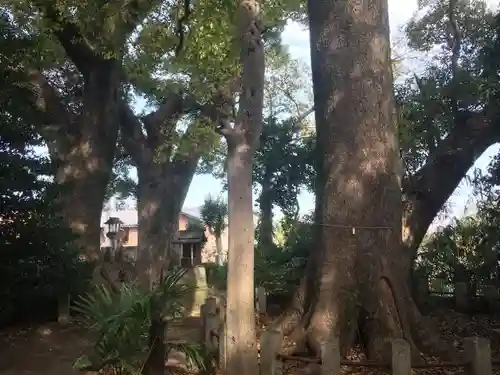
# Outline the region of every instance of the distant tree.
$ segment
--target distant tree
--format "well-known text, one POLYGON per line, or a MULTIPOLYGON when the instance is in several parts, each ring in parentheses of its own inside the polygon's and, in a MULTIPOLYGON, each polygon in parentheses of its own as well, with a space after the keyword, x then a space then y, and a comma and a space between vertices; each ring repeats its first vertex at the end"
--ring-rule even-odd
POLYGON ((205 199, 204 203, 201 209, 201 216, 203 221, 207 226, 211 234, 214 235, 216 243, 216 262, 219 266, 221 263, 222 243, 221 239, 222 233, 226 227, 226 220, 228 212, 227 204, 221 198, 215 198, 209 195, 205 199))

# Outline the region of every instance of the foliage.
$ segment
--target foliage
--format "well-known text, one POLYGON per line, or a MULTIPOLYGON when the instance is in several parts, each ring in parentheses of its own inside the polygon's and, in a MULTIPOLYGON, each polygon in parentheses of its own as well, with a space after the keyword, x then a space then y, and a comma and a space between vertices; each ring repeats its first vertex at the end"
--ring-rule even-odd
POLYGON ((479 199, 476 204, 476 212, 472 215, 455 220, 443 228, 429 236, 420 249, 417 261, 419 272, 427 274, 432 278, 444 279, 446 284, 451 285, 456 277, 467 277, 478 285, 484 285, 500 279, 498 261, 500 253, 500 212, 497 167, 498 169, 498 155, 490 165, 486 174, 477 174, 474 180, 475 195, 479 199))
POLYGON ((283 224, 286 234, 284 242, 282 246, 274 246, 270 248, 257 247, 256 251, 255 272, 256 284, 262 286, 271 293, 276 294, 290 294, 299 283, 304 271, 307 260, 311 250, 312 238, 312 221, 307 217, 301 221, 293 221, 285 219, 283 224))
POLYGON ((226 290, 227 286, 227 264, 207 263, 205 267, 207 275, 207 283, 212 286, 219 290, 226 290))
MULTIPOLYGON (((35 318, 33 311, 50 315, 43 318, 54 317, 56 311, 42 311, 50 305, 54 306, 60 297, 82 290, 90 276, 92 266, 79 259, 77 250, 71 244, 73 237, 70 231, 63 226, 62 222, 55 214, 57 206, 56 201, 58 191, 52 182, 52 166, 47 158, 40 156, 39 148, 44 145, 34 129, 45 120, 39 117, 27 104, 25 93, 22 89, 12 84, 13 77, 5 72, 7 61, 0 58, 0 72, 3 78, 0 83, 0 265, 0 297, 2 301, 0 312, 0 324, 6 323, 14 319, 35 318)), ((11 30, 6 27, 5 20, 0 14, 0 30, 1 38, 15 38, 11 30)))
POLYGON ((220 198, 215 198, 210 195, 208 195, 205 199, 203 204, 201 208, 201 217, 203 221, 209 228, 211 232, 220 237, 222 233, 226 227, 226 220, 228 212, 227 204, 220 198))
POLYGON ((471 216, 455 220, 450 224, 444 228, 430 236, 420 249, 417 262, 420 272, 428 274, 430 279, 439 279, 444 281, 448 285, 453 285, 454 280, 467 279, 485 285, 491 278, 492 272, 496 272, 496 256, 491 247, 487 246, 484 240, 481 225, 481 221, 476 217, 471 216), (495 262, 491 263, 492 255, 495 257, 495 262))
MULTIPOLYGON (((24 35, 32 42, 20 49, 17 43, 9 43, 13 50, 21 50, 16 56, 16 70, 20 72, 35 68, 42 72, 52 87, 56 89, 70 115, 76 119, 89 110, 83 100, 84 78, 76 68, 77 62, 68 59, 56 36, 61 27, 39 10, 45 5, 54 7, 60 14, 59 18, 71 24, 81 35, 81 39, 97 54, 107 58, 119 58, 123 66, 124 97, 139 110, 138 125, 142 133, 147 127, 142 116, 145 111, 157 109, 179 91, 187 104, 181 115, 170 121, 161 121, 157 130, 164 139, 159 145, 148 141, 155 156, 155 162, 165 163, 192 153, 194 149, 209 153, 220 141, 212 126, 199 117, 199 107, 210 100, 216 90, 225 91, 239 73, 239 49, 234 37, 235 11, 236 3, 217 0, 207 0, 189 4, 188 9, 180 3, 157 0, 145 2, 136 10, 134 2, 124 4, 66 0, 59 1, 7 0, 2 3, 0 10, 20 35, 24 35)), ((303 0, 288 0, 284 2, 272 1, 266 4, 263 21, 266 28, 264 38, 268 49, 280 50, 280 32, 288 19, 302 19, 305 9, 303 0)), ((127 155, 118 155, 108 196, 115 194, 128 195, 135 193, 135 185, 125 169, 131 164, 127 155)))
MULTIPOLYGON (((267 247, 257 246, 255 250, 255 285, 262 286, 271 294, 291 294, 298 283, 304 272, 307 259, 309 255, 312 242, 312 221, 310 217, 305 217, 303 221, 289 220, 285 219, 282 225, 286 234, 283 244, 280 246, 267 247)), ((209 275, 209 282, 216 287, 222 290, 226 289, 227 275, 227 266, 223 265, 219 266, 215 265, 210 265, 207 271, 209 275)))
MULTIPOLYGON (((436 55, 434 66, 428 69, 424 80, 420 82, 421 101, 413 101, 413 124, 420 126, 418 132, 410 134, 410 140, 422 142, 423 146, 409 148, 415 157, 414 169, 419 167, 436 145, 435 140, 449 132, 453 125, 450 121, 451 111, 451 99, 457 99, 461 110, 472 110, 485 107, 491 101, 498 101, 498 58, 500 51, 498 42, 499 18, 489 11, 482 1, 473 0, 457 2, 456 18, 462 34, 459 68, 454 77, 459 81, 458 90, 452 81, 453 77, 447 53, 446 36, 449 32, 443 23, 446 19, 447 1, 432 1, 431 11, 421 20, 409 24, 408 31, 412 45, 422 50, 429 51, 436 45, 440 45, 443 52, 436 55), (432 125, 426 118, 433 109, 442 113, 441 119, 432 125), (420 156, 416 156, 418 150, 425 150, 420 156), (428 134, 432 129, 434 125, 433 135, 428 134)), ((500 158, 497 154, 492 160, 486 172, 477 171, 472 181, 476 200, 476 212, 472 215, 457 220, 429 236, 419 251, 418 267, 420 272, 444 279, 449 285, 457 275, 467 276, 479 285, 489 283, 499 276, 498 262, 499 246, 499 182, 500 158)))
POLYGON ((313 160, 313 138, 301 135, 299 131, 300 126, 293 117, 281 121, 274 117, 268 117, 265 121, 260 139, 260 143, 254 158, 253 181, 261 187, 266 186, 267 188, 261 192, 259 200, 268 199, 282 210, 285 215, 295 217, 298 210, 298 203, 297 199, 301 189, 313 179, 314 175, 313 160))
POLYGON ((118 147, 118 150, 113 167, 112 173, 106 195, 105 200, 109 200, 113 197, 119 201, 124 201, 130 198, 136 198, 137 194, 137 182, 132 178, 130 173, 133 165, 130 157, 122 147, 118 147))
MULTIPOLYGON (((83 325, 94 333, 95 341, 91 353, 78 358, 75 363, 75 367, 81 370, 90 370, 99 371, 107 369, 119 374, 140 374, 143 367, 148 357, 148 330, 150 326, 150 311, 157 306, 161 306, 162 315, 164 319, 174 319, 182 316, 184 307, 183 301, 191 291, 191 287, 180 282, 186 270, 172 269, 156 287, 153 292, 145 292, 135 284, 122 284, 119 291, 115 292, 104 286, 100 286, 86 295, 80 300, 75 308, 81 315, 83 325)), ((185 353, 190 365, 198 367, 203 373, 209 373, 212 369, 212 363, 204 348, 200 345, 182 344, 168 344, 167 351, 178 350, 185 353)))
POLYGON ((435 152, 443 139, 455 127, 460 115, 467 112, 479 112, 498 90, 497 75, 498 69, 491 69, 492 59, 485 57, 495 53, 492 50, 496 36, 495 16, 486 6, 484 1, 478 0, 456 1, 455 8, 450 9, 452 2, 445 0, 430 0, 425 2, 426 12, 415 16, 405 28, 408 47, 431 57, 421 71, 407 78, 400 84, 396 85, 396 97, 399 110, 400 146, 407 175, 412 175, 430 159, 430 155, 435 152), (450 10, 453 14, 461 40, 456 40, 449 18, 450 10), (453 46, 457 42, 459 47, 455 55, 457 61, 456 67, 453 66, 453 46))

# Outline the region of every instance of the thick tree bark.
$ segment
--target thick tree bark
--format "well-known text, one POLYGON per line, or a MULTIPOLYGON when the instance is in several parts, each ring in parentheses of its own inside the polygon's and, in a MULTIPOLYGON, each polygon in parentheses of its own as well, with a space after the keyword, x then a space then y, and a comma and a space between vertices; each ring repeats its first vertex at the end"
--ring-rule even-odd
POLYGON ((111 174, 118 131, 117 121, 118 115, 118 99, 121 82, 118 62, 111 60, 97 65, 90 71, 85 82, 83 112, 76 120, 78 129, 74 130, 63 139, 57 139, 56 151, 52 155, 57 167, 55 182, 61 186, 61 191, 58 202, 65 222, 78 237, 76 242, 86 256, 90 259, 98 259, 100 255, 100 218, 106 190, 111 174))
POLYGON ((139 237, 138 257, 139 273, 143 283, 151 285, 159 277, 161 270, 166 268, 168 264, 177 257, 172 252, 172 241, 179 229, 179 216, 193 176, 196 164, 192 167, 177 172, 181 175, 173 175, 167 171, 163 171, 154 164, 147 166, 143 165, 139 170, 138 177, 138 215, 139 237))
POLYGON ((33 104, 46 115, 50 124, 40 130, 49 148, 49 153, 57 168, 55 179, 61 187, 59 199, 60 213, 68 227, 72 229, 77 236, 76 244, 88 258, 99 259, 100 217, 106 189, 111 173, 118 132, 118 102, 121 86, 121 69, 119 56, 105 57, 99 54, 81 34, 77 25, 61 15, 53 3, 36 1, 46 19, 54 25, 53 32, 70 59, 83 76, 83 93, 81 109, 76 113, 63 105, 56 91, 37 69, 27 68, 24 77, 33 93, 33 104))
MULTIPOLYGON (((311 256, 303 286, 304 294, 301 319, 295 332, 303 334, 293 337, 300 341, 305 338, 311 349, 318 352, 321 344, 333 334, 338 335, 344 352, 352 345, 358 330, 363 333, 367 354, 371 357, 381 357, 385 338, 404 338, 413 344, 420 326, 420 316, 412 301, 399 266, 403 260, 401 229, 402 201, 400 185, 400 163, 393 101, 387 0, 376 0, 369 2, 346 0, 325 3, 308 0, 309 12, 312 65, 317 134, 318 166, 316 221, 317 253, 311 256)), ((429 340, 418 340, 422 345, 429 340)))
MULTIPOLYGON (((204 125, 194 121, 181 139, 178 153, 173 153, 175 128, 180 117, 194 107, 202 107, 203 115, 211 119, 216 115, 215 106, 220 93, 214 93, 214 102, 204 107, 193 102, 192 98, 185 98, 182 92, 174 93, 155 111, 140 119, 133 112, 127 103, 120 102, 120 126, 124 147, 131 156, 137 168, 138 174, 138 222, 139 232, 138 255, 138 279, 145 288, 151 290, 173 257, 172 250, 172 239, 179 229, 179 216, 203 149, 192 142, 199 127, 204 125), (161 147, 162 155, 158 157, 157 152, 161 147)), ((165 320, 159 311, 153 310, 151 314, 150 343, 164 342, 165 320)), ((149 375, 163 373, 157 365, 161 360, 162 351, 151 347, 152 352, 144 369, 144 374, 149 375)))
MULTIPOLYGON (((165 157, 165 161, 160 161, 156 154, 159 147, 173 147, 171 138, 177 122, 183 112, 187 110, 185 104, 180 95, 174 94, 156 110, 140 121, 126 103, 121 103, 120 120, 123 142, 126 149, 130 154, 137 168, 138 174, 138 222, 139 230, 138 259, 140 278, 144 284, 150 287, 160 274, 160 270, 172 259, 172 240, 178 229, 179 216, 202 151, 198 147, 185 154, 177 154, 173 157, 165 157), (147 129, 146 135, 142 131, 142 124, 147 129)), ((189 128, 185 138, 180 142, 189 142, 197 128, 195 123, 189 128)), ((166 155, 170 154, 170 150, 164 150, 166 155)))
MULTIPOLYGON (((172 240, 179 230, 179 216, 198 162, 200 155, 198 150, 194 150, 190 156, 178 155, 171 160, 168 156, 162 163, 155 157, 158 147, 172 141, 169 136, 175 128, 177 120, 182 112, 182 101, 179 95, 174 95, 157 110, 144 118, 141 123, 126 103, 120 103, 120 121, 123 144, 136 164, 138 175, 138 228, 139 232, 137 262, 138 279, 145 290, 154 290, 154 284, 162 278, 168 264, 172 259, 172 240), (142 124, 148 131, 146 135, 142 131, 142 124)), ((159 306, 151 306, 151 324, 149 334, 151 352, 143 371, 144 375, 159 375, 164 373, 164 348, 166 321, 159 306)))
POLYGON ((237 14, 237 46, 240 50, 241 76, 241 88, 237 118, 233 126, 226 120, 221 121, 220 133, 226 137, 228 145, 228 233, 229 240, 226 316, 227 347, 227 374, 253 375, 258 373, 258 365, 254 307, 254 236, 252 190, 252 170, 253 154, 258 145, 262 124, 264 89, 265 60, 260 15, 261 4, 254 0, 240 2, 237 14))

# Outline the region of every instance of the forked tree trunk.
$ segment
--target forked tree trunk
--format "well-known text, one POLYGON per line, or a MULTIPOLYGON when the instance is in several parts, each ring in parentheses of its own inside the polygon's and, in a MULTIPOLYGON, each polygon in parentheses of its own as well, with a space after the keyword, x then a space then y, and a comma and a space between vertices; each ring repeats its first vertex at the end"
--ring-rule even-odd
MULTIPOLYGON (((144 286, 151 287, 153 282, 157 281, 160 272, 172 259, 172 239, 178 230, 179 216, 198 163, 201 153, 200 148, 194 148, 175 153, 173 139, 177 122, 181 116, 186 110, 184 101, 179 93, 174 93, 155 111, 141 119, 136 116, 127 103, 122 102, 120 108, 120 126, 122 133, 122 141, 127 151, 131 156, 137 168, 138 178, 138 225, 139 229, 138 250, 138 267, 139 277, 144 286), (143 132, 144 127, 147 131, 143 132), (158 160, 162 158, 167 160, 158 160)), ((189 128, 180 142, 186 148, 185 142, 190 142, 198 130, 196 121, 189 128)))
MULTIPOLYGON (((400 162, 393 100, 387 0, 318 2, 309 0, 309 13, 318 155, 318 169, 316 219, 316 233, 318 253, 310 257, 306 279, 302 286, 305 297, 298 308, 301 312, 294 336, 299 342, 304 338, 314 351, 319 351, 320 345, 334 333, 340 337, 341 348, 345 352, 353 343, 359 328, 363 334, 367 352, 370 357, 382 356, 383 342, 386 338, 404 338, 412 344, 420 337, 420 316, 399 271, 399 264, 403 261, 401 227, 402 203, 400 185, 400 162)), ((429 340, 419 340, 418 344, 427 345, 429 340)))
MULTIPOLYGON (((179 228, 179 215, 189 184, 180 191, 174 188, 175 178, 158 165, 153 163, 149 165, 141 165, 138 169, 138 248, 137 269, 139 282, 147 290, 154 290, 154 283, 159 282, 173 256, 172 251, 172 241, 179 228)), ((150 354, 142 372, 145 375, 157 375, 164 374, 166 321, 159 306, 152 305, 150 313, 151 323, 149 330, 149 346, 150 354)))
POLYGON ((183 171, 181 176, 173 176, 169 173, 160 169, 156 164, 151 166, 142 166, 138 171, 139 180, 138 187, 138 222, 139 232, 138 261, 140 278, 151 287, 151 283, 158 279, 161 270, 177 259, 177 254, 173 254, 172 241, 179 229, 179 217, 192 179, 194 175, 194 170, 187 168, 183 171))

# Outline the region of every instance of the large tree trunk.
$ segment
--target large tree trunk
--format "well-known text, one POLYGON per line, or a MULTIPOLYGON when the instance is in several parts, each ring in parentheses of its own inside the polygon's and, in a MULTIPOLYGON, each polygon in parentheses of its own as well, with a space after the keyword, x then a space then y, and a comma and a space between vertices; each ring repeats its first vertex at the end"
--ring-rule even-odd
POLYGON ((228 146, 228 234, 229 239, 226 317, 227 347, 227 374, 253 375, 258 373, 258 365, 255 323, 254 296, 254 232, 252 186, 252 173, 253 153, 257 147, 262 127, 262 121, 264 90, 265 59, 260 16, 260 2, 252 0, 240 2, 237 14, 237 38, 242 71, 238 113, 234 126, 230 125, 229 121, 223 121, 220 131, 226 138, 228 146))
POLYGON ((48 146, 50 155, 57 166, 55 180, 61 187, 58 199, 60 213, 65 223, 77 235, 76 244, 88 259, 100 259, 100 217, 106 189, 111 174, 118 133, 118 109, 122 79, 120 53, 105 56, 87 39, 80 33, 80 27, 61 14, 60 10, 53 2, 35 1, 45 18, 52 26, 53 34, 83 78, 83 90, 80 103, 68 107, 61 100, 58 93, 41 72, 31 66, 24 70, 24 79, 32 91, 33 104, 47 117, 49 125, 39 129, 48 146))
POLYGON ((113 59, 97 65, 89 73, 85 80, 84 89, 83 110, 72 130, 63 137, 58 138, 51 156, 55 159, 57 167, 55 182, 61 186, 58 202, 61 214, 67 226, 74 232, 77 237, 75 242, 87 259, 96 260, 100 258, 100 218, 106 190, 111 175, 118 132, 118 99, 121 82, 120 78, 119 63, 113 59))
MULTIPOLYGON (((317 132, 318 166, 316 221, 319 252, 311 257, 303 287, 308 298, 303 298, 301 320, 295 332, 303 334, 292 336, 299 341, 306 339, 312 350, 319 351, 321 344, 333 334, 339 336, 343 353, 352 345, 358 330, 363 333, 363 342, 370 357, 382 356, 383 342, 385 338, 404 338, 412 344, 420 337, 420 319, 398 266, 403 259, 401 231, 402 200, 400 186, 401 172, 393 101, 387 0, 376 0, 369 2, 342 0, 334 2, 317 2, 309 0, 309 12, 313 81, 317 132)), ((428 340, 419 340, 417 344, 427 344, 428 340)))
MULTIPOLYGON (((153 290, 155 282, 159 282, 168 264, 174 256, 172 252, 172 240, 179 230, 179 216, 202 151, 198 147, 186 154, 180 152, 171 159, 169 154, 172 150, 172 136, 178 119, 183 110, 183 102, 180 95, 174 95, 156 110, 140 121, 127 104, 122 102, 120 109, 120 122, 124 145, 136 164, 138 175, 138 229, 139 233, 137 267, 139 281, 146 290, 153 290), (158 160, 157 153, 161 146, 166 148, 163 162, 158 160), (147 135, 142 132, 143 124, 147 131, 147 135)), ((152 306, 149 336, 151 354, 143 370, 144 375, 164 374, 164 348, 166 321, 159 306, 152 306)), ((196 121, 188 130, 181 142, 191 142, 193 133, 196 129, 196 121)))
POLYGON ((226 318, 228 341, 228 374, 232 374, 235 367, 240 368, 239 373, 254 374, 258 372, 256 360, 257 356, 254 309, 254 277, 253 273, 254 255, 254 243, 252 193, 252 159, 253 153, 251 147, 241 142, 237 145, 230 144, 228 148, 228 229, 229 239, 227 305, 226 318), (248 365, 254 366, 250 370, 242 370, 248 365))
POLYGON ((172 241, 179 230, 179 216, 194 174, 194 168, 187 168, 179 173, 182 175, 173 175, 155 164, 148 166, 144 165, 138 169, 138 227, 139 233, 138 260, 140 276, 144 283, 149 285, 158 279, 161 271, 170 263, 177 260, 177 254, 173 254, 172 241))

